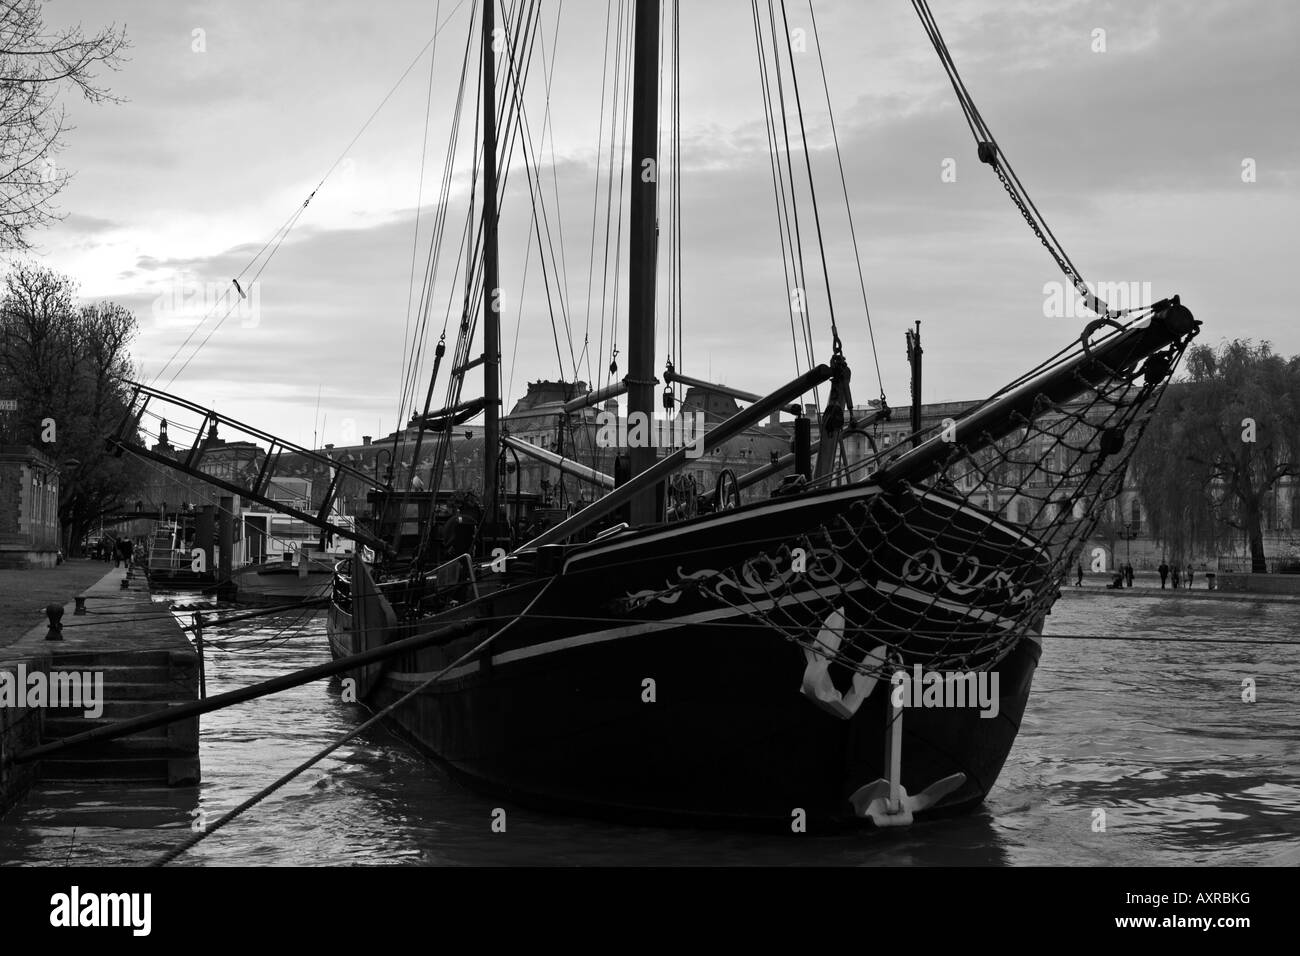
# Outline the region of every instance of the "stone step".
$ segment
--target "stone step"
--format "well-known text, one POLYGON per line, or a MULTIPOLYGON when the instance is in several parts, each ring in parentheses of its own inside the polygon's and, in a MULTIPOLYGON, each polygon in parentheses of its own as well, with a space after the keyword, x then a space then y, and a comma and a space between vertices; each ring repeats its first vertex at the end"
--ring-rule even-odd
POLYGON ((193 755, 162 756, 154 755, 142 755, 129 758, 99 759, 66 758, 41 761, 40 780, 45 781, 113 782, 120 781, 135 781, 154 782, 169 786, 190 785, 199 783, 199 758, 193 755))
MULTIPOLYGON (((48 743, 116 724, 118 720, 111 718, 86 718, 79 716, 47 716, 44 725, 43 742, 48 743)), ((139 739, 167 739, 170 725, 164 725, 135 733, 129 736, 139 739)))
MULTIPOLYGON (((198 720, 183 720, 161 727, 113 739, 93 741, 79 747, 77 751, 69 750, 67 756, 80 759, 91 755, 107 758, 130 757, 148 755, 158 755, 171 757, 196 754, 198 750, 198 720)), ((47 733, 42 743, 54 743, 71 734, 57 736, 47 733)), ((84 730, 92 729, 92 725, 112 722, 84 721, 84 730)), ((60 758, 63 754, 55 754, 54 759, 60 758)))
MULTIPOLYGON (((184 684, 186 680, 186 675, 177 673, 165 666, 161 667, 149 665, 112 665, 80 664, 74 667, 55 663, 49 668, 50 672, 61 672, 71 674, 89 674, 92 678, 100 674, 105 684, 124 683, 134 684, 141 683, 152 683, 161 685, 184 684)), ((33 673, 30 666, 27 674, 33 673)))
POLYGON ((106 681, 103 686, 103 697, 104 701, 135 702, 153 701, 161 703, 197 699, 194 686, 185 682, 176 680, 160 681, 106 681))
MULTIPOLYGON (((102 720, 117 721, 151 715, 167 708, 176 707, 186 703, 194 703, 193 699, 187 697, 146 699, 126 699, 107 696, 102 703, 103 712, 101 716, 102 720)), ((74 718, 82 721, 85 707, 72 707, 68 708, 50 708, 46 710, 47 726, 52 719, 74 718)))
MULTIPOLYGON (((174 757, 191 756, 197 753, 197 732, 185 732, 184 721, 170 726, 175 729, 173 734, 153 737, 135 734, 110 740, 101 740, 88 743, 74 750, 52 756, 50 760, 67 759, 133 759, 139 757, 174 757)), ((49 738, 44 743, 56 743, 57 738, 49 738)))
POLYGON ((51 656, 53 669, 78 670, 116 668, 139 668, 163 670, 177 669, 186 670, 195 668, 195 659, 193 653, 182 650, 153 649, 147 650, 124 650, 120 651, 108 649, 88 650, 56 649, 51 656))

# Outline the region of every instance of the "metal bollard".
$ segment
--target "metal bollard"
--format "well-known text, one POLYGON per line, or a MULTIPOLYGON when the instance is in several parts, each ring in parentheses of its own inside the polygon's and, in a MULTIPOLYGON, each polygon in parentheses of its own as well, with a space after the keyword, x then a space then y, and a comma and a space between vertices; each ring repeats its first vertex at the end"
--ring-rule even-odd
POLYGON ((51 604, 46 606, 45 611, 49 622, 49 626, 45 640, 50 641, 63 641, 61 619, 64 612, 62 606, 57 604, 51 604))
POLYGON ((205 655, 202 629, 203 617, 201 612, 195 611, 193 617, 195 639, 199 668, 200 699, 206 699, 205 655))
POLYGON ((74 598, 76 605, 74 612, 74 616, 81 616, 87 613, 85 605, 86 598, 83 596, 78 596, 74 598))

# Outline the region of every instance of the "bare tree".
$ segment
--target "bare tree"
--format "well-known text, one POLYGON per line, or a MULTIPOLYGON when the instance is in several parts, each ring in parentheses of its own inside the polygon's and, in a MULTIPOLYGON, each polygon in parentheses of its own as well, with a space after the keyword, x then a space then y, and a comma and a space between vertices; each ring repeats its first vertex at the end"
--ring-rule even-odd
POLYGON ((96 81, 96 67, 119 68, 127 43, 124 29, 113 25, 88 35, 78 26, 53 31, 44 24, 44 0, 0 0, 0 251, 30 248, 29 232, 59 218, 52 203, 71 176, 55 161, 68 128, 64 110, 58 101, 59 92, 70 87, 91 103, 121 101, 96 81))
POLYGON ((111 301, 77 305, 73 281, 44 267, 19 263, 0 283, 0 396, 18 398, 19 411, 0 417, 0 444, 15 443, 35 446, 61 464, 60 517, 74 555, 81 538, 101 516, 120 510, 144 481, 144 468, 137 460, 111 455, 104 440, 124 417, 129 400, 122 380, 132 373, 129 346, 137 331, 137 320, 130 311, 111 301))

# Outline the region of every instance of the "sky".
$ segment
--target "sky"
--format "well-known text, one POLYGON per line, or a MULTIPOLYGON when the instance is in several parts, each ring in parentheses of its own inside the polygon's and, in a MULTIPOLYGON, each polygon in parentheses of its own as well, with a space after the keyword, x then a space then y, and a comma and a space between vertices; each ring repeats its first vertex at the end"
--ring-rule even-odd
MULTIPOLYGON (((45 9, 50 25, 123 23, 131 46, 121 70, 102 77, 123 102, 95 105, 64 95, 70 126, 58 163, 75 177, 56 201, 64 221, 34 235, 30 258, 73 277, 84 300, 112 299, 133 309, 141 327, 132 349, 143 380, 301 444, 343 443, 390 431, 412 401, 401 396, 411 317, 418 305, 470 19, 472 0, 208 0, 52 0, 45 9), (258 253, 296 211, 302 213, 263 269, 258 253), (249 297, 230 313, 230 280, 238 276, 249 297)), ((1159 298, 1177 293, 1203 323, 1202 339, 1265 338, 1286 355, 1300 353, 1300 331, 1285 283, 1298 261, 1300 208, 1300 5, 1282 0, 933 0, 932 9, 976 105, 1083 277, 1159 298)), ((948 82, 908 2, 813 2, 832 112, 828 111, 806 0, 788 2, 789 29, 804 31, 807 49, 795 58, 835 310, 859 405, 882 390, 895 408, 909 403, 904 331, 920 320, 925 347, 925 402, 979 399, 1076 338, 1088 315, 1049 315, 1060 273, 976 152, 948 82), (843 193, 847 191, 877 350, 873 355, 843 193), (841 187, 829 119, 833 115, 846 180, 841 187)), ((690 0, 681 11, 682 354, 673 356, 680 371, 757 393, 780 386, 808 361, 793 344, 749 4, 735 0, 690 0)), ((547 277, 533 243, 528 181, 517 150, 511 164, 501 222, 502 336, 507 409, 536 378, 573 377, 575 355, 584 380, 609 366, 612 326, 626 340, 626 297, 601 296, 606 180, 596 178, 613 87, 605 52, 618 10, 592 0, 542 3, 541 51, 524 95, 561 274, 547 277), (554 330, 547 298, 566 304, 554 330)), ((459 285, 449 280, 467 209, 472 118, 465 121, 453 166, 431 332, 457 330, 459 285)), ((831 331, 807 197, 800 204, 815 359, 828 357, 831 331)), ((667 277, 661 268, 659 326, 667 326, 667 277)), ((667 260, 667 222, 661 218, 660 266, 667 260)), ((655 368, 662 370, 670 346, 662 335, 655 368)), ((471 372, 466 398, 482 389, 471 372)), ((787 119, 798 124, 788 87, 787 119)))

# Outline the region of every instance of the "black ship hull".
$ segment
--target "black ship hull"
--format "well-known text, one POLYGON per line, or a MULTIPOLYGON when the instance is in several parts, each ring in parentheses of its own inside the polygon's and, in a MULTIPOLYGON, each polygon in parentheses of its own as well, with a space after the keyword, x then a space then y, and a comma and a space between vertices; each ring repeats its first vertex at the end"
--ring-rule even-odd
MULTIPOLYGON (((1045 557, 1029 537, 995 518, 939 494, 891 496, 864 485, 775 500, 662 529, 629 533, 569 551, 552 574, 525 566, 477 586, 500 589, 435 616, 383 629, 383 642, 482 616, 482 626, 357 677, 368 705, 384 708, 423 684, 509 620, 528 612, 482 654, 422 689, 391 714, 400 730, 457 774, 481 789, 525 804, 645 822, 686 822, 788 827, 805 817, 810 828, 861 823, 850 799, 861 787, 887 776, 887 732, 894 713, 889 682, 880 681, 850 709, 853 669, 839 662, 830 665, 832 707, 801 691, 820 663, 806 645, 789 639, 793 627, 818 628, 850 599, 877 626, 899 633, 975 634, 1007 627, 1016 613, 1034 618, 994 664, 996 706, 908 707, 903 724, 901 783, 911 795, 954 773, 965 780, 928 812, 957 812, 978 805, 992 787, 1015 739, 1040 653, 1041 611, 1028 610, 1029 598, 1044 586, 1045 557), (899 516, 886 541, 841 536, 805 574, 744 562, 777 542, 804 540, 817 550, 808 533, 866 513, 899 516), (1003 573, 987 581, 934 574, 934 544, 922 519, 929 512, 944 534, 984 540, 1003 573), (869 579, 851 567, 852 549, 865 547, 878 560, 869 579), (665 583, 707 579, 707 587, 664 591, 665 583), (711 573, 739 566, 736 574, 711 573)), ((366 649, 376 633, 355 627, 346 577, 340 577, 329 612, 330 645, 336 658, 366 649)))

